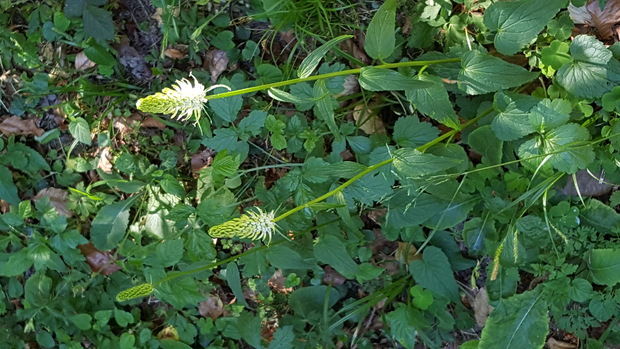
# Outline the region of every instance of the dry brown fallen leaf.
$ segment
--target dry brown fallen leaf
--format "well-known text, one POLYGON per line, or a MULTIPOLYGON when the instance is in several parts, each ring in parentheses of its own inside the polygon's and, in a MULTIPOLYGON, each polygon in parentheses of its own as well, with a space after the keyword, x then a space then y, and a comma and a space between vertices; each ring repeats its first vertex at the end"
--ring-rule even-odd
POLYGON ((83 71, 85 70, 96 66, 96 63, 92 62, 86 55, 84 51, 80 51, 82 52, 77 53, 75 59, 74 65, 76 70, 83 71))
POLYGON ((481 288, 476 295, 473 304, 474 311, 474 315, 477 325, 481 327, 485 326, 487 319, 490 313, 493 309, 493 307, 489 305, 488 295, 485 288, 481 288))
POLYGON ((121 269, 121 267, 116 264, 115 259, 112 253, 108 251, 101 251, 96 248, 91 242, 86 244, 80 245, 78 247, 83 255, 85 256, 86 262, 91 268, 95 272, 99 272, 104 275, 109 275, 121 269))
POLYGON ((409 243, 403 242, 398 242, 398 246, 395 252, 395 258, 401 263, 408 265, 415 260, 422 260, 422 254, 417 254, 417 248, 413 245, 409 243))
POLYGON ((199 303, 198 308, 199 313, 204 317, 208 317, 215 320, 224 314, 224 305, 221 299, 216 295, 210 295, 208 299, 199 303))
POLYGON ((68 192, 65 190, 57 188, 44 188, 37 193, 33 200, 37 201, 45 197, 49 197, 51 205, 61 214, 67 217, 72 217, 72 212, 67 209, 67 204, 68 192))
POLYGON ((113 167, 111 163, 112 156, 110 152, 110 147, 106 147, 101 150, 99 161, 97 167, 106 173, 112 173, 113 167))
POLYGON ((590 0, 586 6, 578 7, 569 4, 568 10, 573 21, 577 24, 587 24, 596 28, 599 34, 602 39, 610 39, 614 33, 614 27, 620 24, 620 0, 610 0, 606 3, 605 8, 601 11, 599 4, 597 0, 590 0))
POLYGON ((359 104, 354 107, 353 117, 360 129, 367 133, 368 135, 375 134, 386 134, 387 132, 385 126, 383 122, 376 112, 374 108, 379 104, 378 100, 374 100, 367 104, 359 104))
POLYGON ((219 77, 228 67, 229 59, 227 55, 226 51, 220 50, 213 50, 208 52, 205 58, 203 65, 204 68, 209 70, 211 74, 211 82, 216 83, 219 77))
POLYGON ((555 338, 551 337, 547 340, 546 344, 549 349, 570 349, 577 348, 577 346, 573 344, 557 340, 555 338))
POLYGON ((171 48, 169 48, 164 51, 164 55, 169 58, 176 59, 182 59, 188 56, 187 55, 187 54, 177 49, 171 48))
POLYGON ((214 151, 210 149, 206 149, 204 150, 192 155, 191 162, 192 173, 196 173, 207 167, 211 165, 212 161, 213 161, 214 151))
POLYGON ((339 286, 343 284, 346 280, 346 278, 330 266, 325 266, 324 271, 323 283, 327 285, 339 286))
POLYGON ((286 279, 287 278, 283 276, 282 271, 278 269, 274 274, 268 281, 268 285, 277 293, 280 293, 287 294, 293 291, 293 288, 287 288, 285 285, 286 279))
POLYGON ((15 135, 31 135, 40 136, 46 131, 38 127, 33 119, 23 119, 19 117, 15 116, 11 116, 0 123, 0 132, 6 136, 15 135))
POLYGON ((121 139, 124 138, 125 134, 132 132, 133 130, 128 124, 126 120, 122 118, 115 117, 113 120, 113 124, 114 128, 118 129, 120 136, 121 139))

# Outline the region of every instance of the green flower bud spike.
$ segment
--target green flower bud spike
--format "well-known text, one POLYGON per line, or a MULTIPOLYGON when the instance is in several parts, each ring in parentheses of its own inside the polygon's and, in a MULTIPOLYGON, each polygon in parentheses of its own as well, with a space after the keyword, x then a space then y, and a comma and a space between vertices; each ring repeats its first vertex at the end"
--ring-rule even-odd
POLYGON ((211 237, 218 238, 231 238, 236 237, 241 239, 246 238, 253 240, 263 240, 267 239, 271 241, 272 236, 277 230, 277 226, 274 219, 275 217, 275 212, 263 212, 260 208, 256 208, 258 212, 250 212, 246 213, 240 217, 231 220, 216 226, 211 227, 208 232, 211 237))
POLYGON ((184 78, 176 81, 172 88, 165 88, 160 92, 154 94, 138 100, 136 106, 140 110, 144 112, 170 114, 172 119, 176 118, 183 121, 193 118, 197 121, 201 117, 204 105, 208 101, 207 92, 218 87, 223 87, 229 90, 231 89, 224 85, 214 85, 208 88, 198 82, 196 78, 190 74, 194 81, 193 85, 189 80, 184 78))
POLYGON ((120 292, 116 297, 116 301, 121 302, 136 298, 143 297, 148 295, 152 293, 154 289, 153 285, 149 283, 145 283, 125 290, 120 292))

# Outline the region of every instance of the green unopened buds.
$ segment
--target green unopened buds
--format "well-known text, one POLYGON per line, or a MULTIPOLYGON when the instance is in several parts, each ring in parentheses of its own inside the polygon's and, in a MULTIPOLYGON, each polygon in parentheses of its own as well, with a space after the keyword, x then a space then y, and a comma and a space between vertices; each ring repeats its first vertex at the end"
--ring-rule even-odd
POLYGON ((275 212, 263 212, 260 208, 256 208, 258 212, 249 212, 239 217, 216 226, 211 227, 209 230, 209 235, 215 238, 231 238, 236 237, 241 239, 246 238, 253 240, 263 240, 267 239, 271 240, 272 236, 277 229, 277 226, 274 220, 275 212))
POLYGON ((126 301, 132 299, 146 296, 152 293, 154 289, 153 285, 149 283, 145 283, 125 290, 121 292, 116 296, 116 301, 121 302, 126 301))

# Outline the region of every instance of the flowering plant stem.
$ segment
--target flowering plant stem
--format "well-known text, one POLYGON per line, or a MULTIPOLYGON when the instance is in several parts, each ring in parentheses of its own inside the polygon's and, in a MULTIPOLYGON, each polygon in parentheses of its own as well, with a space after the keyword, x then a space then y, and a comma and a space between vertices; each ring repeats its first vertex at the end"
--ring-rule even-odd
MULTIPOLYGON (((250 93, 294 84, 298 83, 330 78, 340 76, 359 74, 363 68, 357 68, 324 74, 314 75, 304 78, 298 78, 266 84, 232 91, 206 96, 207 101, 208 100, 218 99, 250 93)), ((370 67, 376 68, 391 69, 404 67, 425 66, 436 64, 451 63, 460 62, 461 58, 450 58, 445 59, 426 61, 416 61, 393 63, 371 66, 370 67)))

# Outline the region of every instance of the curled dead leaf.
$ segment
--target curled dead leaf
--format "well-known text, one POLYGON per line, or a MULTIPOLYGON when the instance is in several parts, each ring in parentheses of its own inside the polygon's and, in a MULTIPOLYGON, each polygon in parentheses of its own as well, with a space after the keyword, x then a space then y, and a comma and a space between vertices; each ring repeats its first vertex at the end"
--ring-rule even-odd
POLYGON ((67 217, 72 217, 72 212, 67 209, 68 196, 68 192, 65 190, 57 188, 44 188, 37 193, 33 200, 37 201, 45 197, 49 197, 50 203, 58 212, 58 213, 67 217))
POLYGON ((220 75, 227 69, 229 61, 226 51, 220 50, 212 50, 207 53, 203 66, 210 71, 211 75, 211 82, 216 83, 220 75))
POLYGON ((0 132, 6 136, 15 135, 31 135, 40 136, 46 131, 36 126, 35 120, 31 119, 23 119, 17 116, 12 116, 0 122, 0 132))
POLYGON ((576 24, 586 24, 597 29, 599 34, 602 39, 610 39, 614 33, 614 27, 620 24, 620 0, 609 0, 602 11, 597 0, 590 0, 585 6, 577 7, 569 5, 568 10, 571 17, 576 24))
POLYGON ((474 314, 475 319, 478 326, 483 327, 485 326, 488 317, 490 313, 493 309, 493 307, 489 305, 488 295, 485 288, 481 288, 476 295, 473 302, 474 314))
POLYGON ((111 162, 112 156, 110 152, 110 147, 106 147, 102 149, 97 167, 106 173, 112 173, 113 166, 111 162))
POLYGON ((153 117, 148 117, 143 120, 142 119, 141 125, 142 127, 155 128, 162 130, 166 129, 166 125, 161 122, 153 117))
POLYGON ((109 275, 121 269, 121 267, 117 265, 114 256, 111 252, 107 251, 101 251, 96 248, 92 243, 86 243, 88 244, 79 245, 80 252, 85 256, 86 262, 91 268, 95 272, 99 272, 104 275, 109 275))
POLYGON ((208 299, 199 303, 198 308, 199 313, 204 317, 208 317, 215 320, 224 314, 224 305, 221 299, 216 295, 211 295, 208 299))
POLYGON ((555 338, 551 337, 546 341, 547 348, 552 349, 570 349, 577 348, 577 346, 573 344, 557 340, 555 338))
POLYGON ((113 121, 113 126, 118 130, 120 134, 120 136, 121 140, 124 136, 126 134, 133 131, 133 130, 128 124, 126 120, 122 118, 114 118, 113 121))
POLYGON ((378 115, 376 108, 379 103, 377 99, 375 99, 367 104, 362 103, 355 106, 353 113, 353 117, 360 129, 361 129, 369 135, 374 134, 386 134, 387 132, 384 123, 378 115))
POLYGON ((75 59, 74 65, 76 70, 83 71, 85 70, 96 66, 96 63, 92 62, 86 55, 84 51, 80 51, 82 52, 77 53, 75 59))

